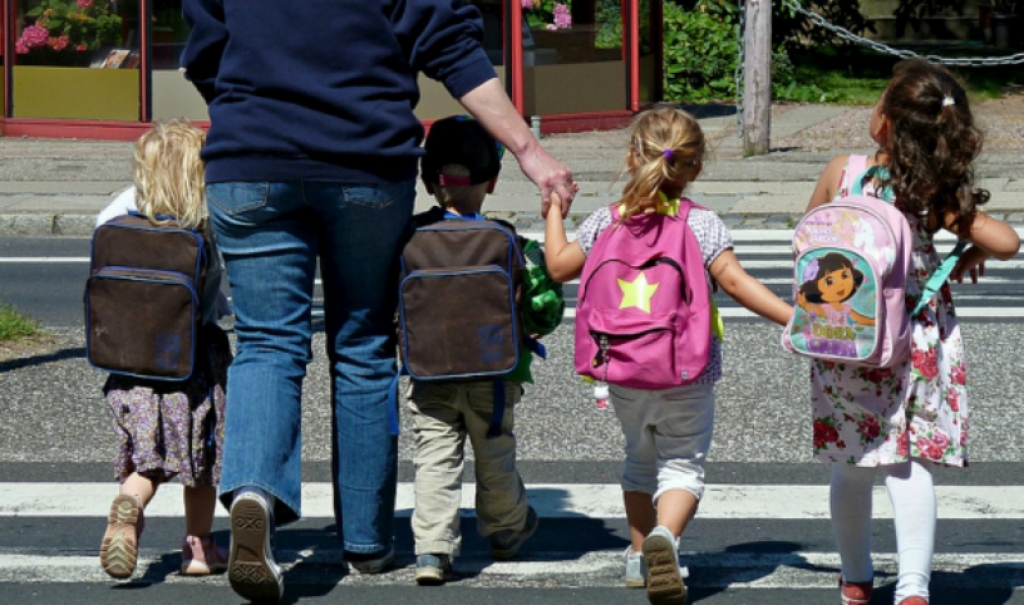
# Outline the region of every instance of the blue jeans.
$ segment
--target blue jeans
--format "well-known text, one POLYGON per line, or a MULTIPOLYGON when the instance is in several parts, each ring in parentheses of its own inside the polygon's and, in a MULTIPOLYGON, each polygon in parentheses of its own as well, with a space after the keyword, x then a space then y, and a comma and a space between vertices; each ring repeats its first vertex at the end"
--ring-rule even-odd
POLYGON ((317 257, 321 263, 332 398, 334 504, 339 537, 346 552, 373 554, 389 547, 392 541, 397 469, 397 439, 389 433, 387 398, 389 382, 396 370, 393 318, 396 305, 398 253, 410 223, 415 195, 414 180, 386 185, 354 186, 314 181, 213 183, 206 188, 212 225, 224 256, 236 314, 237 354, 228 374, 225 444, 220 499, 229 507, 233 491, 245 486, 260 487, 276 497, 275 517, 282 524, 301 517, 301 392, 307 364, 311 361, 311 312, 317 257))

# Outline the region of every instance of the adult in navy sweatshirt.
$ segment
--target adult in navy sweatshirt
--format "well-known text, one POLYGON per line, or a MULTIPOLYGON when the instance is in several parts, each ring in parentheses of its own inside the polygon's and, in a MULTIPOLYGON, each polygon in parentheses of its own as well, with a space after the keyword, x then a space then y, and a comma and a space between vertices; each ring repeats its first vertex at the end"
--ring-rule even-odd
POLYGON ((393 332, 396 262, 402 238, 410 224, 423 128, 412 112, 418 101, 417 76, 421 72, 437 80, 517 158, 523 171, 541 190, 542 214, 552 193, 565 214, 575 191, 569 170, 544 151, 510 103, 482 47, 482 20, 476 8, 459 0, 183 0, 183 12, 192 29, 182 60, 187 75, 208 103, 211 122, 204 154, 210 215, 226 263, 236 316, 237 354, 228 377, 225 445, 220 498, 232 513, 229 578, 236 593, 252 600, 277 600, 283 593, 282 575, 270 545, 274 526, 300 517, 301 387, 311 353, 313 291, 319 257, 332 397, 332 469, 338 534, 350 565, 363 572, 381 572, 392 564, 397 447, 389 428, 388 385, 396 370, 393 332))

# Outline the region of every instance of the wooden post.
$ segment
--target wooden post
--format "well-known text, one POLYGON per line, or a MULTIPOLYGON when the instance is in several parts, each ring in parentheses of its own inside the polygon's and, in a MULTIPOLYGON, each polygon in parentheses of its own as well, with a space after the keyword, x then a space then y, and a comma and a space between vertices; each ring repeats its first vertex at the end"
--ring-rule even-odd
POLYGON ((765 154, 769 151, 772 94, 771 61, 772 50, 771 39, 772 0, 746 0, 746 12, 744 66, 743 124, 743 146, 744 156, 765 154))

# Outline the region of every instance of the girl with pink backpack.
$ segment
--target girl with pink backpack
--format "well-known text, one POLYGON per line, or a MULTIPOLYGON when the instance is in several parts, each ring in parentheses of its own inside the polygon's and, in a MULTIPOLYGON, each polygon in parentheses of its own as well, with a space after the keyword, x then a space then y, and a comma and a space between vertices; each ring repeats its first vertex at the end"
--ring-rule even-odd
MULTIPOLYGON (((910 350, 883 365, 812 358, 811 395, 815 456, 832 466, 830 505, 833 528, 841 560, 840 593, 842 605, 867 605, 874 586, 871 553, 872 485, 880 469, 893 506, 900 569, 894 599, 899 605, 927 605, 936 520, 936 501, 931 472, 933 466, 967 466, 968 405, 965 375, 964 349, 948 283, 941 283, 937 297, 930 296, 936 281, 944 282, 933 236, 943 228, 971 244, 954 263, 950 276, 959 281, 967 273, 976 278, 976 270, 990 255, 1006 261, 1019 250, 1019 238, 1011 227, 977 209, 988 201, 989 193, 974 186, 972 163, 981 152, 982 134, 975 126, 964 89, 945 68, 919 60, 901 62, 871 116, 870 133, 879 148, 873 157, 839 155, 825 168, 808 205, 808 211, 861 191, 892 202, 909 224, 910 265, 902 298, 910 317, 910 350)), ((831 288, 851 290, 856 284, 847 267, 807 276, 820 282, 832 280, 831 288)), ((802 309, 814 312, 832 303, 811 304, 805 293, 797 297, 802 309)))
POLYGON ((581 274, 576 320, 576 370, 606 386, 626 439, 626 464, 621 483, 631 539, 626 555, 626 586, 647 587, 648 600, 656 605, 686 603, 685 570, 678 561, 679 537, 696 511, 704 490, 704 461, 711 443, 714 411, 713 385, 722 375, 722 330, 710 299, 712 280, 743 306, 783 326, 793 309, 743 270, 734 254, 731 234, 716 214, 683 197, 684 190, 702 171, 706 142, 698 122, 688 113, 671 105, 642 112, 634 121, 625 168, 630 177, 620 202, 593 212, 578 228, 576 241, 568 243, 561 213, 547 212, 545 256, 549 272, 556 281, 567 281, 581 274))

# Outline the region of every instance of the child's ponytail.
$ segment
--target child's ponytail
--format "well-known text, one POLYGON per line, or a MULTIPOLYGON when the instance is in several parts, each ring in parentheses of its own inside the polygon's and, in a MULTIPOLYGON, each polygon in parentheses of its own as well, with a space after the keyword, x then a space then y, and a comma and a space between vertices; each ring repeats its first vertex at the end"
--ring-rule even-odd
POLYGON ((925 218, 928 229, 934 231, 944 227, 951 227, 961 234, 966 231, 974 219, 978 207, 988 202, 989 192, 974 186, 973 162, 982 150, 983 137, 973 120, 966 92, 945 68, 920 60, 909 60, 897 65, 895 75, 883 98, 881 113, 891 121, 891 136, 880 152, 889 155, 890 178, 887 184, 892 187, 901 210, 925 218))
POLYGON ((630 155, 627 162, 633 176, 623 190, 624 208, 620 214, 624 220, 635 214, 652 213, 656 211, 660 193, 673 197, 678 197, 687 184, 695 179, 701 170, 705 149, 705 139, 699 124, 690 114, 674 106, 662 106, 642 112, 637 118, 632 129, 630 155))

